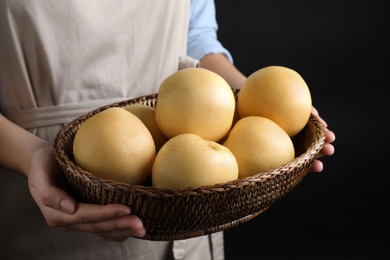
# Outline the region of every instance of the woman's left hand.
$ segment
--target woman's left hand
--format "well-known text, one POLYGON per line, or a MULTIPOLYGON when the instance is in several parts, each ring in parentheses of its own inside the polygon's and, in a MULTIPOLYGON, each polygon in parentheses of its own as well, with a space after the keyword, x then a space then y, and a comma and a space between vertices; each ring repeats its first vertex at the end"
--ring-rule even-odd
POLYGON ((336 138, 334 132, 328 129, 328 126, 324 119, 321 118, 316 108, 312 107, 312 114, 313 114, 318 117, 318 118, 323 125, 325 129, 325 142, 323 147, 319 153, 316 160, 313 163, 310 171, 313 172, 321 172, 323 169, 323 163, 318 159, 325 156, 330 156, 334 154, 335 150, 335 149, 332 143, 334 142, 336 138))

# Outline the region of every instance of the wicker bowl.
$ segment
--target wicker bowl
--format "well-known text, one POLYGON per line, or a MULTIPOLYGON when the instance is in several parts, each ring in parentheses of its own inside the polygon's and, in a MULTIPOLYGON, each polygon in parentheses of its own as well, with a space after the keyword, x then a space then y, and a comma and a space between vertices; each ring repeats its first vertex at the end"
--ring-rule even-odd
MULTIPOLYGON (((74 137, 81 124, 90 117, 110 107, 124 107, 130 104, 144 104, 155 107, 157 100, 157 93, 116 103, 99 108, 80 117, 63 127, 56 137, 54 147, 54 155, 69 183, 82 199, 90 203, 101 204, 119 203, 129 205, 133 213, 141 218, 148 234, 142 239, 161 241, 184 239, 213 233, 231 228, 252 219, 268 209, 271 205, 291 191, 306 175, 324 143, 325 137, 324 129, 316 117, 312 115, 304 129, 293 139, 296 151, 296 157, 293 161, 278 168, 247 177, 225 183, 208 186, 169 189, 157 188, 145 185, 131 185, 100 179, 77 166, 74 161, 73 152, 73 143, 74 137)), ((240 90, 233 89, 237 99, 240 90)))

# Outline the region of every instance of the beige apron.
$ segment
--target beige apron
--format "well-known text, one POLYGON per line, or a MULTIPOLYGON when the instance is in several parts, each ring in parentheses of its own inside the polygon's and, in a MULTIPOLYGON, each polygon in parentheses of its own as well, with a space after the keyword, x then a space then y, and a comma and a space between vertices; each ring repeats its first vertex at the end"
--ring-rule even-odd
MULTIPOLYGON (((197 61, 186 56, 186 44, 189 16, 190 0, 55 0, 0 0, 0 112, 12 121, 49 141, 53 141, 56 134, 65 123, 95 108, 121 100, 157 92, 159 85, 164 78, 181 68, 197 65, 197 61)), ((223 240, 222 233, 192 239, 170 242, 154 242, 131 238, 122 243, 108 242, 88 234, 74 232, 68 233, 48 227, 29 193, 26 178, 0 168, 0 259, 148 259, 223 259, 223 240)))

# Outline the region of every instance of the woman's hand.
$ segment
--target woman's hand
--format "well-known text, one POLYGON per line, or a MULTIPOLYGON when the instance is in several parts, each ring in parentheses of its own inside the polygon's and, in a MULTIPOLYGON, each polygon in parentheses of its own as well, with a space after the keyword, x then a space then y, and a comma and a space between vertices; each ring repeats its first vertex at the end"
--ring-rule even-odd
POLYGON ((320 117, 318 112, 316 108, 312 107, 312 114, 313 114, 318 117, 318 118, 325 128, 325 143, 322 149, 318 155, 316 160, 313 163, 311 169, 312 172, 321 172, 323 169, 323 163, 318 159, 325 156, 330 156, 334 154, 335 149, 332 143, 335 141, 335 134, 327 128, 328 126, 326 122, 320 117))
POLYGON ((52 147, 48 146, 40 148, 33 153, 27 175, 28 177, 29 188, 33 198, 39 207, 48 225, 52 227, 60 227, 66 231, 80 231, 87 232, 111 241, 123 241, 132 236, 141 237, 145 235, 145 230, 142 222, 137 216, 130 214, 132 210, 127 206, 118 204, 102 205, 98 205, 78 203, 66 192, 64 186, 65 180, 59 168, 54 159, 52 147))

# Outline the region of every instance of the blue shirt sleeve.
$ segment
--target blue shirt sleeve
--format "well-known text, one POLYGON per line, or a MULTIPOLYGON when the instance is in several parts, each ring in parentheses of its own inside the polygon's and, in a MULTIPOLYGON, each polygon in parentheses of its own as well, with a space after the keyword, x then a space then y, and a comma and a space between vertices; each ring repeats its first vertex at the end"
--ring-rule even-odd
POLYGON ((220 53, 225 54, 232 63, 234 62, 230 53, 221 43, 217 38, 217 34, 218 26, 216 19, 216 15, 215 6, 214 0, 191 0, 190 11, 190 18, 188 35, 187 50, 187 55, 194 58, 199 59, 203 58, 205 55, 213 53, 220 53))

